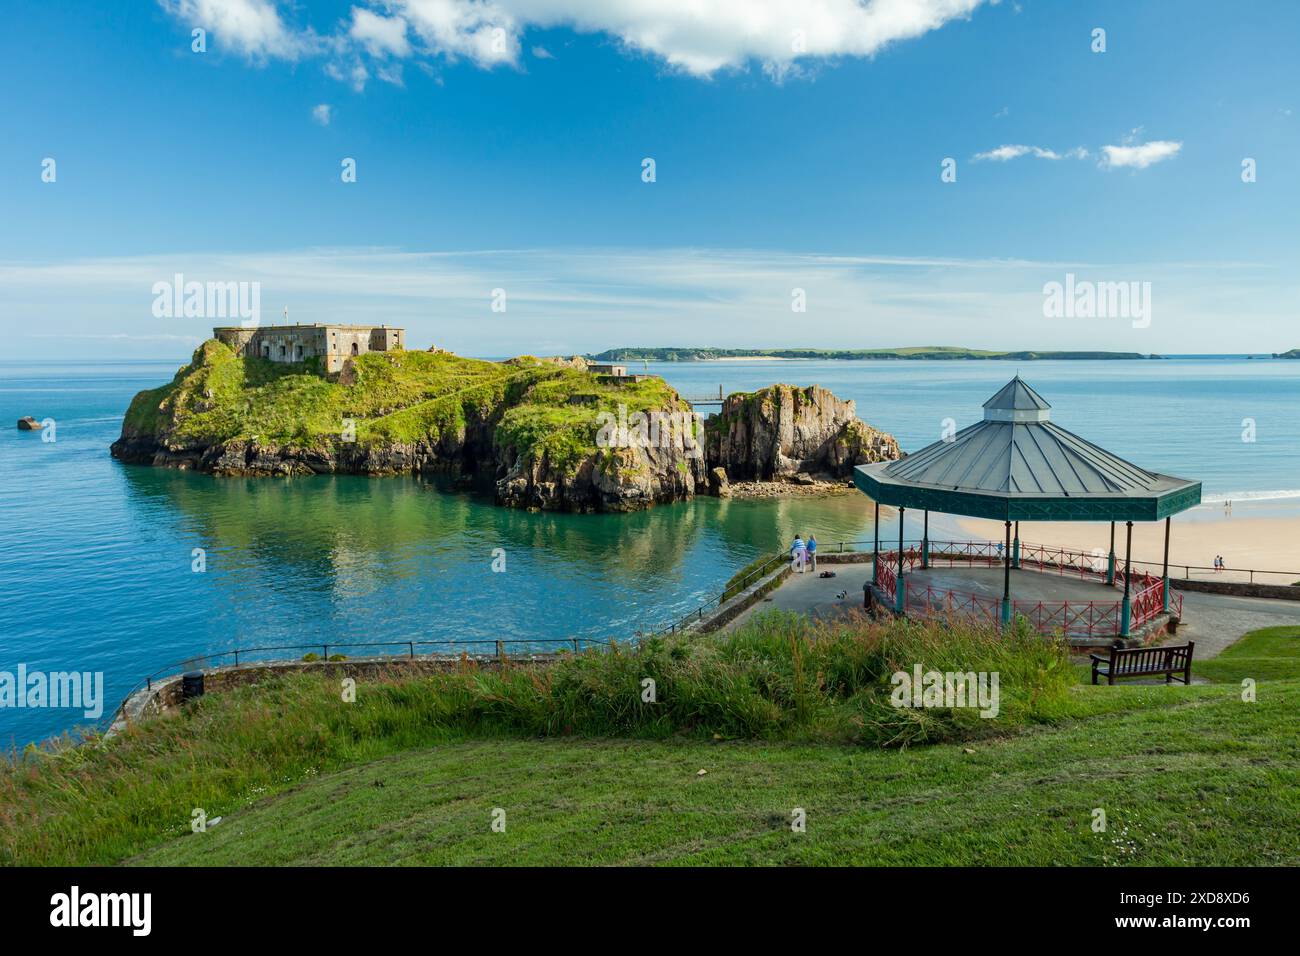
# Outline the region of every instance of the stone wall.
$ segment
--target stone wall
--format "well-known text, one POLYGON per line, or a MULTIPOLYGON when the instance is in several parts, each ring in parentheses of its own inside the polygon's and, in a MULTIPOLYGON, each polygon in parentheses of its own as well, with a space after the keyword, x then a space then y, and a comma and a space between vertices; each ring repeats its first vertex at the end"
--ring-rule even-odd
POLYGON ((1171 586, 1178 590, 1246 597, 1279 599, 1283 600, 1300 601, 1300 587, 1285 585, 1276 585, 1240 582, 1192 580, 1171 578, 1171 586))
POLYGON ((251 328, 237 327, 218 327, 213 330, 214 336, 231 347, 237 355, 260 357, 271 361, 291 363, 319 357, 327 373, 340 372, 348 358, 374 351, 390 351, 404 348, 404 329, 359 325, 286 325, 251 328))
MULTIPOLYGON (((351 677, 360 682, 414 677, 470 669, 494 671, 513 666, 545 666, 560 658, 555 653, 499 658, 488 655, 453 657, 428 655, 412 657, 384 656, 331 661, 305 661, 299 660, 265 661, 203 669, 205 695, 226 692, 241 686, 253 685, 271 676, 289 673, 318 673, 339 678, 351 677)), ((113 736, 125 729, 131 722, 175 711, 182 703, 183 675, 177 674, 156 681, 128 697, 115 713, 106 736, 113 736)))

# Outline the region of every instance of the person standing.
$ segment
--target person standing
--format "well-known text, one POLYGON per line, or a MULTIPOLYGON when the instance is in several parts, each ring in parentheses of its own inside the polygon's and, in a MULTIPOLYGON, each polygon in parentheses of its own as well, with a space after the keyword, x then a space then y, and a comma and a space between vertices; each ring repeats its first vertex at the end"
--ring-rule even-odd
POLYGON ((802 573, 804 569, 804 564, 807 552, 805 543, 799 535, 796 535, 791 549, 792 569, 798 573, 802 573))
POLYGON ((807 541, 806 547, 808 558, 810 562, 812 572, 816 573, 817 569, 816 554, 817 543, 814 536, 810 535, 807 541))

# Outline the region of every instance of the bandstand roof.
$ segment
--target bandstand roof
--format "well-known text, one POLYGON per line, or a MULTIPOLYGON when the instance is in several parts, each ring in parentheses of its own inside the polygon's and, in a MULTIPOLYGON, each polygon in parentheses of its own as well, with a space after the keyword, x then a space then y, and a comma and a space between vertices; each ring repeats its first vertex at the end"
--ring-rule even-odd
POLYGON ((856 467, 853 479, 858 488, 882 504, 1004 520, 1154 521, 1185 510, 1201 502, 1201 482, 1149 472, 1051 422, 1049 403, 1017 375, 984 404, 984 420, 899 460, 856 467))

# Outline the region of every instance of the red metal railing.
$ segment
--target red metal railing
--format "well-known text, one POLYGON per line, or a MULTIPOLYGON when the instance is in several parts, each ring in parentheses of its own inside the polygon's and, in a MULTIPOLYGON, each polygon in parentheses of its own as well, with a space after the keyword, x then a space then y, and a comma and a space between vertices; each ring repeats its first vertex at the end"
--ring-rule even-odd
MULTIPOLYGON (((1040 633, 1061 633, 1068 637, 1114 637, 1122 630, 1122 599, 1113 601, 1012 601, 1012 615, 1023 617, 1040 633)), ((959 614, 996 625, 1001 619, 1001 598, 905 580, 905 605, 909 613, 929 616, 959 614)), ((1106 558, 1088 552, 1037 545, 1021 545, 1020 568, 1105 581, 1106 558)), ((1004 555, 995 542, 930 542, 929 566, 1000 566, 1004 555)), ((1130 630, 1164 613, 1164 581, 1146 572, 1135 572, 1130 583, 1130 630)), ((877 573, 877 588, 892 605, 897 601, 898 550, 880 551, 877 573)), ((921 549, 911 546, 901 553, 904 572, 921 566, 921 549)), ((1170 593, 1170 612, 1181 618, 1182 595, 1170 593)), ((1116 568, 1113 586, 1123 589, 1124 570, 1116 568)))
POLYGON ((891 607, 896 601, 897 573, 896 574, 897 560, 895 556, 893 565, 883 561, 884 556, 882 552, 882 560, 876 567, 876 583, 878 588, 891 603, 891 607))

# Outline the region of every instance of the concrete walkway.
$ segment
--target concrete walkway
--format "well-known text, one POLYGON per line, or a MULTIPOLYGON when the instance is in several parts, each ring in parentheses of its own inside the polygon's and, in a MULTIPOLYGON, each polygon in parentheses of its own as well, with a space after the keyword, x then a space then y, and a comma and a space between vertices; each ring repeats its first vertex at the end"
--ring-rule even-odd
POLYGON ((863 584, 870 576, 870 561, 862 563, 820 563, 817 574, 810 571, 792 574, 776 590, 728 623, 722 630, 732 630, 746 621, 753 615, 774 609, 805 614, 815 619, 828 619, 863 609, 863 584), (819 573, 827 570, 836 572, 835 578, 820 578, 819 573), (847 595, 841 599, 838 595, 846 591, 847 595))
POLYGON ((1300 626, 1300 602, 1222 595, 1188 591, 1183 593, 1183 623, 1169 643, 1183 643, 1189 640, 1196 642, 1195 659, 1213 658, 1250 631, 1266 627, 1283 625, 1300 626))
MULTIPOLYGON (((1183 593, 1184 617, 1176 635, 1169 638, 1169 643, 1183 643, 1189 640, 1196 642, 1195 659, 1213 658, 1253 629, 1281 625, 1300 626, 1300 602, 1212 594, 1188 591, 1183 593)), ((830 619, 862 608, 864 583, 870 576, 870 561, 862 563, 840 564, 822 563, 820 569, 836 571, 836 578, 824 579, 811 572, 791 575, 780 587, 728 624, 723 630, 731 630, 763 611, 775 609, 806 614, 816 619, 830 619)), ((1013 578, 1028 575, 1047 579, 1041 583, 1052 590, 1081 591, 1067 595, 1072 601, 1086 589, 1093 598, 1098 584, 1023 570, 1013 572, 1013 578)), ((944 574, 963 579, 950 581, 946 585, 969 590, 979 575, 989 576, 987 571, 973 571, 966 569, 941 569, 944 574)), ((1001 591, 1001 572, 994 569, 991 577, 996 577, 997 593, 1001 591)), ((931 572, 939 577, 939 568, 931 572)))

